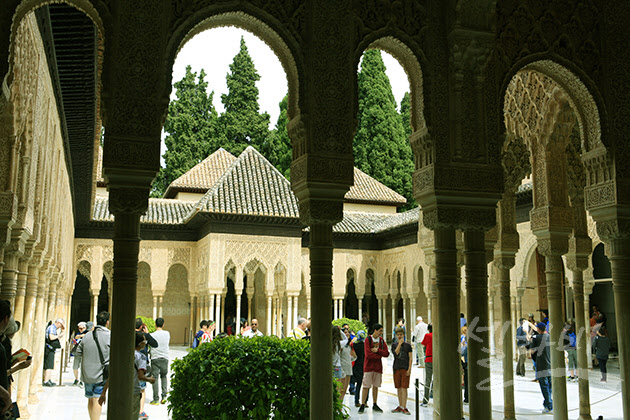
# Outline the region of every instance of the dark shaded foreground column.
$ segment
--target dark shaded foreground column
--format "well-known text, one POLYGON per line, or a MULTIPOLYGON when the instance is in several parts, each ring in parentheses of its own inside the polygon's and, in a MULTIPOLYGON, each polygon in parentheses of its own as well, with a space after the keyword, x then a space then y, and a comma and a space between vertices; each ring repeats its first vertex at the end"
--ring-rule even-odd
POLYGON ((547 255, 545 259, 546 271, 545 269, 549 310, 550 331, 549 332, 551 360, 551 373, 553 408, 553 416, 554 420, 568 420, 566 385, 566 368, 564 358, 564 347, 561 342, 560 338, 563 328, 562 287, 562 267, 563 263, 560 255, 547 255))
POLYGON ((139 246, 140 245, 139 228, 140 213, 115 213, 114 230, 114 252, 111 325, 109 390, 107 414, 108 420, 134 420, 138 419, 138 413, 133 413, 134 352, 135 342, 135 317, 137 278, 139 246))
POLYGON ((630 238, 628 237, 610 239, 610 259, 612 271, 613 286, 619 350, 620 368, 623 408, 623 419, 630 419, 630 335, 629 331, 630 327, 630 238))
POLYGON ((503 356, 502 364, 503 370, 504 417, 504 419, 515 419, 514 379, 514 375, 513 356, 514 352, 513 347, 512 322, 511 313, 512 309, 511 305, 510 282, 510 270, 515 264, 514 257, 507 257, 498 257, 494 260, 497 271, 499 283, 499 292, 501 304, 501 319, 502 325, 501 332, 502 336, 503 356))
MULTIPOLYGON (((579 411, 581 420, 590 420, 591 418, 588 367, 587 346, 590 346, 590 326, 587 330, 584 314, 585 309, 584 300, 584 294, 583 271, 579 269, 573 270, 573 293, 575 309, 575 315, 577 343, 578 380, 579 394, 579 411)), ((585 261, 586 268, 588 268, 588 260, 585 261)))
POLYGON ((435 251, 437 298, 437 314, 438 322, 436 335, 439 336, 439 353, 433 354, 437 361, 439 379, 435 390, 439 395, 439 406, 434 405, 434 410, 441 419, 456 419, 461 418, 462 405, 460 376, 459 329, 459 310, 453 304, 456 300, 458 292, 458 273, 455 228, 439 228, 434 230, 435 240, 435 251))
POLYGON ((485 242, 485 233, 480 230, 469 230, 464 232, 464 252, 466 276, 466 293, 469 328, 468 351, 468 377, 470 417, 474 419, 491 419, 491 392, 489 354, 489 342, 488 283, 485 242))
POLYGON ((315 224, 310 226, 310 234, 309 247, 311 275, 311 299, 312 303, 311 318, 312 334, 311 343, 310 391, 310 419, 333 419, 332 349, 331 345, 332 339, 332 333, 331 329, 332 317, 330 306, 332 299, 332 264, 333 258, 332 225, 326 224, 315 224))

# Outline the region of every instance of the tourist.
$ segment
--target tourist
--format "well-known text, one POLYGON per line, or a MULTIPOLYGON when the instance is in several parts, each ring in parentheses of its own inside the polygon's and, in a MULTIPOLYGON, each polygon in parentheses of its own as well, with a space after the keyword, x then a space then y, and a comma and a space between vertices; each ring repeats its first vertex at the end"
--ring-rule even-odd
POLYGON ((569 376, 569 381, 576 381, 578 378, 577 360, 576 337, 572 324, 568 323, 564 327, 561 336, 561 340, 564 345, 564 349, 567 355, 569 376))
POLYGON ((373 327, 373 333, 364 340, 364 350, 365 354, 364 367, 362 399, 362 403, 358 411, 360 413, 364 413, 369 388, 372 388, 374 404, 373 402, 373 412, 384 412, 377 404, 378 394, 378 389, 382 383, 382 357, 388 358, 389 354, 388 347, 382 337, 383 331, 383 325, 376 323, 373 327))
POLYGON ((421 343, 425 348, 425 370, 424 391, 424 395, 423 400, 421 406, 426 407, 432 395, 433 354, 432 324, 428 324, 427 328, 427 332, 424 337, 421 343))
POLYGON ((81 368, 81 376, 84 386, 84 394, 88 401, 88 409, 90 420, 96 420, 100 419, 102 406, 98 403, 98 398, 102 396, 106 380, 104 367, 109 364, 110 347, 109 312, 102 312, 97 315, 97 325, 92 332, 86 334, 78 345, 76 351, 76 356, 82 359, 81 368))
POLYGON ((192 348, 197 348, 200 343, 201 338, 204 334, 206 331, 208 327, 208 321, 204 320, 203 319, 200 323, 200 329, 195 335, 194 340, 193 338, 192 348))
MULTIPOLYGON (((141 409, 142 393, 143 389, 140 384, 143 382, 155 383, 156 378, 146 376, 147 369, 146 358, 142 351, 147 346, 146 335, 140 331, 136 331, 135 341, 134 366, 134 376, 133 399, 132 413, 138 413, 141 409)), ((106 402, 106 393, 109 386, 109 380, 105 385, 102 393, 98 401, 100 407, 106 402)))
POLYGON ((368 313, 367 312, 363 312, 362 315, 362 320, 363 324, 369 328, 370 324, 370 318, 368 313))
POLYGON ((411 414, 407 408, 408 391, 413 360, 413 350, 410 344, 405 341, 405 330, 399 326, 395 329, 396 338, 396 342, 392 343, 391 352, 394 357, 393 368, 394 374, 393 378, 395 387, 397 391, 399 405, 391 413, 401 413, 407 415, 411 414))
POLYGON ((341 331, 339 327, 335 325, 332 328, 332 358, 333 376, 336 381, 339 382, 340 386, 343 384, 342 380, 344 377, 342 368, 341 363, 341 351, 343 346, 348 342, 347 338, 341 331))
POLYGON ((78 330, 74 336, 72 342, 73 346, 71 352, 71 356, 74 356, 73 363, 73 371, 75 379, 73 385, 74 386, 81 386, 83 385, 79 378, 79 371, 81 360, 75 353, 76 348, 83 338, 87 333, 87 326, 86 322, 79 322, 77 325, 78 330))
POLYGON ((602 326, 597 333, 593 345, 596 358, 598 362, 600 368, 601 376, 601 381, 606 383, 607 379, 607 371, 606 366, 610 351, 611 345, 611 341, 608 335, 607 328, 604 326, 602 326))
POLYGON ((294 339, 301 339, 306 335, 305 331, 307 326, 307 320, 304 318, 299 318, 297 322, 297 326, 294 328, 289 336, 289 338, 294 339))
POLYGON ((397 323, 394 327, 394 331, 392 335, 392 343, 398 342, 397 341, 396 333, 395 332, 396 328, 402 328, 406 338, 406 329, 405 325, 404 320, 403 318, 399 318, 397 323))
POLYGON ((524 328, 525 322, 524 318, 519 319, 519 326, 516 332, 516 343, 517 347, 518 359, 516 370, 516 375, 518 376, 525 377, 525 364, 527 352, 527 348, 526 348, 528 341, 527 337, 527 333, 524 328))
POLYGON ((91 332, 94 328, 94 323, 91 321, 87 321, 86 324, 86 333, 89 332, 91 332))
POLYGON ((16 333, 20 330, 21 324, 17 321, 15 321, 11 316, 9 323, 3 333, 1 334, 0 343, 4 348, 7 356, 7 363, 6 368, 8 372, 9 382, 9 387, 7 390, 10 394, 11 390, 11 385, 13 381, 13 374, 21 370, 29 367, 32 363, 32 359, 24 353, 18 353, 19 351, 13 354, 12 345, 12 341, 16 333), (23 357, 17 357, 16 353, 23 355, 23 357))
MULTIPOLYGON (((4 415, 11 409, 12 405, 11 393, 9 391, 9 378, 7 369, 0 369, 0 415, 4 415)), ((11 317, 10 301, 2 299, 0 302, 0 333, 4 333, 8 327, 11 317)), ((0 366, 6 366, 11 355, 6 353, 4 346, 0 343, 0 366)))
POLYGON ((542 319, 542 322, 544 322, 546 326, 547 335, 549 333, 550 329, 550 325, 548 311, 547 309, 541 309, 540 311, 542 319))
POLYGON ((538 334, 533 337, 532 341, 529 345, 529 349, 533 350, 532 357, 536 357, 536 378, 538 382, 544 399, 543 404, 544 408, 542 413, 552 413, 553 409, 552 398, 551 369, 550 350, 550 344, 549 335, 547 331, 545 322, 539 322, 536 326, 538 334))
POLYGON ((416 365, 419 365, 420 367, 424 367, 424 346, 420 345, 427 331, 427 324, 423 320, 422 316, 418 316, 416 325, 413 330, 412 335, 412 341, 414 344, 416 355, 416 365))
POLYGON ((460 313, 460 328, 461 328, 467 325, 467 321, 464 315, 464 313, 460 313))
MULTIPOLYGON (((368 334, 363 330, 359 330, 357 333, 355 338, 351 344, 356 356, 356 359, 353 365, 353 377, 356 378, 355 391, 354 399, 356 408, 361 406, 360 400, 362 384, 363 380, 365 355, 364 341, 368 334)), ((369 388, 367 392, 369 395, 369 388)))
MULTIPOLYGON (((147 370, 150 371, 151 367, 149 361, 149 352, 151 348, 158 348, 159 344, 152 336, 148 331, 148 327, 144 323, 141 318, 136 318, 136 332, 140 332, 144 335, 146 343, 141 351, 144 356, 147 370)), ((149 417, 144 411, 144 407, 146 399, 146 381, 140 381, 141 395, 141 399, 139 417, 145 419, 149 417)))
POLYGON ((349 328, 342 328, 342 333, 345 338, 342 342, 340 355, 342 372, 343 374, 341 381, 340 400, 343 401, 353 372, 352 365, 352 361, 356 359, 356 354, 352 348, 351 343, 352 337, 351 339, 349 328))
POLYGON ((44 359, 44 371, 43 386, 51 387, 56 385, 51 379, 54 367, 55 355, 56 349, 61 348, 61 344, 59 340, 63 335, 65 327, 63 318, 59 318, 55 322, 48 325, 46 329, 44 359))
POLYGON ((311 337, 311 320, 310 317, 307 321, 306 326, 305 335, 302 339, 308 340, 310 343, 311 337))
POLYGON ((262 337, 263 335, 261 331, 258 328, 259 323, 257 319, 255 319, 255 318, 251 320, 251 327, 248 331, 247 330, 243 336, 248 338, 255 337, 262 337))
POLYGON ((467 326, 461 327, 460 343, 459 347, 461 363, 463 374, 464 399, 463 402, 467 405, 469 401, 468 382, 468 372, 467 367, 468 361, 467 352, 468 348, 467 337, 467 326))
POLYGON ((166 404, 166 398, 168 390, 168 381, 167 377, 169 364, 169 355, 170 333, 163 329, 165 321, 162 317, 158 317, 155 321, 156 326, 156 330, 152 335, 158 344, 158 346, 152 350, 150 355, 151 359, 151 374, 156 380, 153 384, 153 398, 150 404, 155 405, 160 404, 166 404), (161 383, 161 400, 160 397, 160 389, 157 380, 159 376, 161 383))
POLYGON ((240 335, 243 336, 244 334, 245 333, 251 329, 252 328, 248 325, 248 321, 247 320, 243 320, 241 329, 240 330, 240 335))
POLYGON ((213 338, 212 334, 216 327, 216 323, 213 321, 209 320, 204 322, 206 322, 206 329, 200 339, 200 344, 212 342, 213 338))

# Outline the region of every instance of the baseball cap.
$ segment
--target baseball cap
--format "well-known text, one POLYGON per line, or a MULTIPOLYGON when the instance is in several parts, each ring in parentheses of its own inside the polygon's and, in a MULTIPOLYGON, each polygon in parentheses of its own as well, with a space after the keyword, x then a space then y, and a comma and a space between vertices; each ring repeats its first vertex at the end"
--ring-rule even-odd
POLYGON ((537 328, 541 331, 546 330, 546 323, 542 322, 537 323, 537 328))

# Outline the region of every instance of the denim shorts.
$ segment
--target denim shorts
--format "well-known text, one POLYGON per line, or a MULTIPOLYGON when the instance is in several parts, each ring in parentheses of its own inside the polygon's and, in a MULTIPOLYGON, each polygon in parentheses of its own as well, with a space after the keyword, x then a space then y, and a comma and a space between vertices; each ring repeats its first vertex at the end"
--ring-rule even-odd
POLYGON ((142 390, 146 389, 147 383, 144 381, 139 381, 139 386, 141 390, 142 390))
POLYGON ((84 389, 85 397, 88 398, 99 398, 102 394, 105 382, 101 382, 93 384, 85 383, 84 384, 84 389))
POLYGON ((344 375, 343 374, 342 367, 340 366, 333 366, 333 377, 336 379, 342 379, 344 375))

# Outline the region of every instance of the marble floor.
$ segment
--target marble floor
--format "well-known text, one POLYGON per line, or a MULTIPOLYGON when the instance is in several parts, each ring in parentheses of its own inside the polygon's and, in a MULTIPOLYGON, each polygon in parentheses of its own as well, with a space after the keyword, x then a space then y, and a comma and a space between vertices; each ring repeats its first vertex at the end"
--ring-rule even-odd
MULTIPOLYGON (((31 414, 30 418, 34 420, 87 420, 87 402, 80 387, 72 387, 73 375, 69 369, 63 376, 63 386, 45 389, 40 395, 40 404, 30 408, 31 414)), ((590 370, 590 396, 592 407, 592 416, 595 420, 600 415, 606 420, 621 419, 621 410, 622 402, 618 363, 614 359, 609 362, 609 379, 607 383, 601 383, 599 371, 590 370)), ((358 414, 354 404, 354 396, 347 395, 345 401, 352 419, 363 419, 416 418, 414 382, 417 377, 422 384, 425 370, 414 365, 412 376, 412 386, 409 390, 410 399, 407 406, 413 415, 405 416, 389 412, 398 405, 391 370, 392 357, 389 358, 383 379, 383 385, 379 394, 378 403, 385 413, 373 413, 369 407, 364 414, 358 414)), ((538 384, 532 381, 533 375, 531 361, 528 361, 526 378, 517 377, 515 385, 517 419, 551 419, 552 415, 542 415, 542 398, 538 384)), ((493 359, 491 364, 492 386, 493 418, 501 419, 503 398, 501 382, 502 375, 501 360, 493 359)), ((567 385, 569 413, 569 419, 578 418, 578 384, 570 381, 567 385)), ((170 419, 166 405, 154 406, 146 403, 145 410, 151 420, 165 420, 170 419)), ((170 360, 182 357, 187 353, 184 347, 170 347, 170 360)), ((432 406, 424 408, 420 407, 418 411, 419 419, 432 419, 432 406)), ((148 397, 152 396, 152 389, 147 389, 148 397)), ((104 408, 102 418, 106 419, 106 410, 104 408)))

